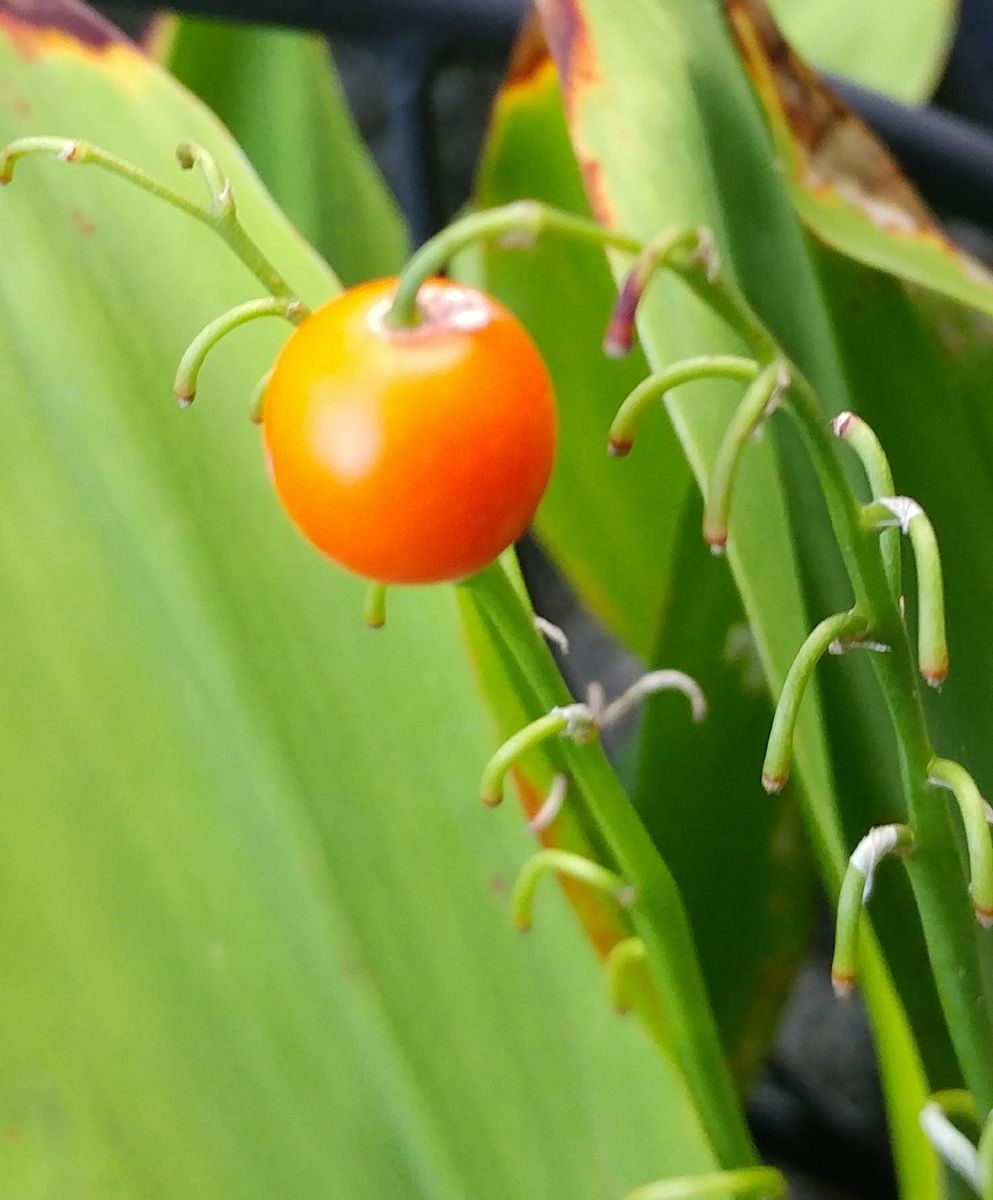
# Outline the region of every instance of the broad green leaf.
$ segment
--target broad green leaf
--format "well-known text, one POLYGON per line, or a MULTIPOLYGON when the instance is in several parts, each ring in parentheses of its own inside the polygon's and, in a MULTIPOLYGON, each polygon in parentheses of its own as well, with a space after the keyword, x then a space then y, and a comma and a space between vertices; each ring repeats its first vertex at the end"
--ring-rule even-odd
POLYGON ((378 171, 361 143, 324 40, 315 35, 197 18, 173 19, 172 27, 161 38, 164 65, 223 120, 286 215, 333 266, 344 284, 396 273, 407 254, 408 242, 402 218, 378 171))
POLYGON ((787 45, 758 0, 728 0, 731 20, 745 64, 766 114, 790 197, 800 217, 818 239, 857 260, 993 314, 993 275, 951 241, 936 223, 912 185, 902 175, 894 159, 857 118, 787 45))
MULTIPOLYGON (((609 0, 542 0, 539 7, 562 78, 570 129, 593 208, 601 220, 645 239, 667 225, 704 222, 713 228, 723 255, 760 311, 820 388, 841 401, 845 394, 840 365, 823 333, 826 315, 804 243, 775 174, 764 133, 716 5, 695 0, 632 0, 623 23, 615 20, 609 0)), ((768 443, 747 455, 736 490, 729 559, 772 688, 775 693, 808 625, 782 492, 768 443)), ((903 1182, 913 1196, 937 1194, 935 1163, 915 1125, 926 1091, 922 1070, 897 996, 870 941, 864 975, 875 1026, 903 1182)), ((646 298, 640 329, 649 363, 659 367, 687 354, 738 348, 721 325, 674 281, 660 279, 646 298)), ((808 700, 797 742, 797 765, 802 778, 808 829, 830 890, 837 888, 848 851, 833 792, 818 708, 808 700)), ((697 476, 704 474, 733 402, 704 395, 671 401, 670 412, 697 476)))
MULTIPOLYGON (((671 427, 661 419, 651 423, 643 444, 627 464, 611 461, 606 454, 606 429, 623 398, 648 372, 643 355, 636 351, 625 362, 610 361, 600 347, 616 292, 602 252, 549 238, 526 250, 489 245, 474 260, 474 275, 522 317, 537 341, 554 378, 560 410, 560 442, 552 484, 539 510, 538 529, 542 540, 584 600, 615 634, 645 657, 651 652, 667 588, 668 564, 681 505, 690 483, 689 469, 671 427)), ((478 207, 490 207, 523 197, 539 198, 558 207, 588 214, 588 205, 568 138, 556 73, 546 51, 526 40, 518 50, 518 68, 499 93, 474 196, 478 207)))
MULTIPOLYGON (((757 697, 739 688, 740 671, 721 660, 721 642, 736 622, 748 636, 724 563, 711 563, 701 540, 698 508, 692 529, 685 516, 690 474, 674 432, 662 412, 647 423, 634 455, 620 463, 605 453, 605 432, 624 394, 649 370, 640 351, 621 364, 604 357, 600 343, 616 290, 602 253, 549 238, 527 251, 488 244, 475 260, 476 275, 529 324, 553 373, 559 398, 561 437, 555 478, 538 516, 540 536, 582 598, 628 645, 659 666, 677 666, 703 678, 711 703, 711 717, 691 732, 682 697, 653 703, 642 741, 643 763, 636 795, 644 819, 684 891, 713 1002, 737 1077, 747 1078, 767 1046, 791 972, 802 949, 810 878, 791 823, 793 811, 770 805, 755 789, 770 709, 760 666, 757 697), (729 758, 720 747, 745 742, 750 730, 748 751, 729 758), (563 319, 563 298, 576 295, 584 300, 563 319), (783 904, 783 892, 793 884, 799 893, 783 904), (722 835, 712 836, 718 810, 722 835), (729 795, 749 799, 727 804, 729 795)), ((555 68, 532 33, 520 43, 511 73, 498 98, 474 199, 483 208, 529 195, 581 213, 589 211, 568 137, 555 68)))
POLYGON ((769 0, 769 5, 792 44, 821 69, 833 72, 906 103, 919 103, 927 99, 937 83, 949 52, 958 10, 957 0, 906 0, 896 8, 890 0, 769 0))
MULTIPOLYGON (((6 797, 0 845, 4 986, 0 994, 0 1181, 16 1200, 91 1194, 155 1200, 247 1200, 271 1196, 605 1198, 662 1173, 705 1167, 708 1155, 671 1076, 638 1031, 608 1014, 595 961, 553 891, 531 943, 512 937, 494 880, 518 868, 529 843, 510 815, 482 812, 473 797, 490 738, 460 647, 452 596, 443 588, 397 594, 383 635, 359 626, 362 587, 309 550, 277 509, 245 404, 284 332, 261 324, 231 340, 204 372, 198 405, 183 415, 169 401, 170 374, 186 342, 204 322, 258 287, 207 231, 97 170, 26 160, 0 198, 0 390, 7 414, 0 454, 0 573, 5 635, 0 641, 0 764, 6 797)), ((191 136, 213 149, 230 175, 246 226, 311 304, 334 292, 336 279, 280 215, 217 120, 77 4, 0 4, 0 140, 41 132, 87 137, 168 177, 175 143, 191 136)))

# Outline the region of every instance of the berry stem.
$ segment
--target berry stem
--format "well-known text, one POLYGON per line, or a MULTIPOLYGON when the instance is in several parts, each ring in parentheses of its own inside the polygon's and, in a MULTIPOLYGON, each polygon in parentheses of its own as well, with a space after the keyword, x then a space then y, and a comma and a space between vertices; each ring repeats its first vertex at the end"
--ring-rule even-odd
POLYGON ((632 448, 638 427, 649 408, 676 387, 697 380, 716 378, 735 379, 750 383, 759 372, 758 364, 752 359, 729 355, 698 356, 681 361, 650 376, 635 387, 621 405, 611 425, 609 433, 609 452, 618 458, 626 455, 632 448))
POLYGON ((290 302, 296 299, 288 284, 248 235, 238 219, 229 181, 223 176, 214 159, 206 150, 191 143, 183 143, 176 154, 185 170, 197 165, 203 170, 211 197, 211 205, 208 209, 165 184, 143 169, 102 148, 81 140, 46 136, 17 139, 0 151, 0 186, 12 182, 16 164, 23 158, 34 155, 52 156, 66 163, 96 166, 122 178, 214 230, 267 290, 276 298, 290 302))
POLYGON ((394 299, 384 319, 389 329, 400 330, 416 327, 421 319, 416 297, 423 283, 443 270, 459 252, 479 241, 497 237, 529 245, 542 233, 555 233, 578 241, 618 249, 635 255, 642 249, 642 242, 603 227, 594 221, 549 207, 538 201, 524 200, 504 206, 473 213, 454 222, 424 244, 411 258, 400 275, 394 299))
POLYGON ((187 349, 180 362, 174 384, 174 393, 181 406, 188 407, 195 399, 200 371, 208 355, 221 340, 238 328, 254 320, 265 317, 282 317, 297 325, 302 320, 306 312, 304 306, 297 300, 288 302, 281 299, 269 298, 247 302, 230 310, 204 327, 187 349))

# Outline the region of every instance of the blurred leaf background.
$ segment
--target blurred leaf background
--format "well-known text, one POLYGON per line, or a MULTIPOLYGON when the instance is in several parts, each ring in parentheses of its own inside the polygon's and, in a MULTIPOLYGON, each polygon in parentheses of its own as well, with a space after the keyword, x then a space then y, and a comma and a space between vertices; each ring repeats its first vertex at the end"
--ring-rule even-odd
MULTIPOLYGON (((504 889, 533 844, 515 813, 476 811, 476 778, 498 728, 509 733, 520 714, 482 627, 463 624, 445 589, 397 593, 383 635, 360 627, 361 587, 312 554, 281 517, 269 489, 247 398, 285 333, 256 324, 211 358, 194 411, 180 415, 167 396, 176 361, 197 328, 257 286, 206 232, 97 172, 33 160, 0 198, 0 389, 8 407, 2 454, 3 770, 9 785, 0 855, 6 986, 0 992, 0 1198, 46 1200, 73 1194, 160 1198, 287 1195, 613 1197, 653 1177, 711 1170, 716 1161, 684 1081, 636 1025, 611 1014, 595 956, 583 941, 604 915, 579 904, 579 924, 550 887, 531 939, 511 936, 504 889)), ((682 886, 727 1052, 743 1089, 761 1067, 807 944, 815 891, 835 891, 849 849, 871 823, 900 816, 889 734, 866 666, 850 659, 824 668, 822 698, 805 709, 796 788, 771 802, 757 784, 771 700, 807 627, 846 596, 806 463, 787 437, 753 447, 736 504, 733 576, 701 547, 697 485, 735 398, 728 385, 699 385, 648 422, 630 461, 608 461, 604 433, 616 405, 637 379, 681 354, 737 348, 714 318, 677 288, 654 285, 636 354, 619 364, 598 351, 619 263, 552 240, 531 250, 485 246, 457 264, 524 317, 553 369, 563 418, 560 458, 536 533, 579 600, 638 661, 694 672, 710 694, 712 720, 691 732, 674 697, 653 700, 623 754, 633 800, 682 886)), ((803 145, 777 117, 762 41, 743 57, 711 0, 630 0, 623 21, 606 0, 546 1, 522 38, 495 104, 472 201, 482 207, 532 195, 645 236, 674 221, 709 222, 743 286, 835 410, 856 407, 878 426, 903 486, 931 511, 946 555, 954 675, 933 713, 942 742, 986 781, 993 767, 984 722, 988 648, 982 499, 990 489, 987 325, 964 307, 989 286, 925 235, 909 246, 848 198, 803 187, 803 145)), ((158 28, 154 53, 201 102, 69 0, 0 1, 0 143, 35 131, 87 137, 168 177, 175 143, 195 137, 230 171, 246 225, 311 304, 358 279, 396 271, 410 245, 401 216, 355 130, 323 41, 311 35, 182 19, 158 28)), ((907 889, 895 871, 881 880, 864 975, 903 1193, 916 1200, 940 1191, 916 1118, 926 1090, 957 1083, 907 889)), ((922 103, 942 71, 957 13, 949 0, 908 0, 897 22, 885 3, 777 0, 774 14, 812 62, 907 102, 922 103)), ((531 807, 552 772, 548 762, 521 789, 531 807)), ((855 166, 878 161, 867 134, 855 166)))

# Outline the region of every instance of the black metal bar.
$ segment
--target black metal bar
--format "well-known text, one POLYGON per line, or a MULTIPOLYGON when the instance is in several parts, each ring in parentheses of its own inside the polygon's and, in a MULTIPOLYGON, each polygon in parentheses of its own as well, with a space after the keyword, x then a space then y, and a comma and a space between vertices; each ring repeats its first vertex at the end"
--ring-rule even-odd
POLYGON ((860 87, 834 80, 834 87, 889 148, 932 207, 943 216, 964 218, 987 229, 993 228, 993 135, 979 125, 939 109, 910 109, 860 87))
MULTIPOLYGON (((527 6, 526 0, 412 0, 179 0, 170 5, 174 10, 186 13, 316 30, 331 35, 344 35, 373 40, 386 39, 413 33, 430 38, 436 47, 446 50, 458 46, 482 54, 504 54, 511 44, 527 6)), ((147 0, 115 0, 125 7, 147 8, 147 0)))

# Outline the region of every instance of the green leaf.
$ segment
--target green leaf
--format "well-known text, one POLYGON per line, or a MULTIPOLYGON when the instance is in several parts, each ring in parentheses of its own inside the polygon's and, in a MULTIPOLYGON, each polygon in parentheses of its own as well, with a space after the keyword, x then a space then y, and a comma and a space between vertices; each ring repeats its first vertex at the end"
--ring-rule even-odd
MULTIPOLYGON (((512 819, 479 810, 474 790, 490 742, 459 642, 452 596, 444 588, 398 593, 382 635, 360 628, 362 588, 306 547, 277 508, 246 407, 250 389, 284 335, 270 324, 231 339, 206 368, 196 408, 182 415, 169 400, 170 376, 186 342, 206 320, 258 290, 250 276, 207 231, 97 170, 26 160, 0 198, 0 389, 7 413, 0 451, 0 573, 5 634, 0 640, 0 763, 6 796, 0 833, 0 905, 5 986, 0 994, 0 1180, 20 1200, 80 1194, 163 1200, 244 1200, 281 1195, 604 1198, 662 1173, 706 1168, 710 1155, 671 1075, 637 1031, 608 1014, 596 966, 554 892, 544 898, 541 927, 530 943, 513 937, 493 880, 517 869, 529 846, 512 819)), ((246 226, 309 303, 335 292, 336 279, 279 214, 215 118, 76 4, 0 2, 0 140, 44 131, 89 138, 169 177, 174 143, 191 136, 210 146, 230 174, 246 226)))
MULTIPOLYGON (((677 439, 663 412, 647 422, 634 454, 622 463, 607 456, 604 435, 621 400, 649 371, 639 350, 620 363, 605 357, 600 342, 617 292, 602 253, 549 238, 526 250, 489 243, 473 260, 475 275, 528 323, 551 369, 559 399, 561 437, 555 478, 538 516, 540 536, 582 598, 613 631, 656 666, 683 668, 703 681, 711 704, 708 722, 691 730, 680 696, 653 701, 644 728, 636 803, 683 891, 724 1041, 738 1079, 747 1079, 766 1049, 793 969, 804 944, 810 880, 791 809, 771 806, 755 787, 771 710, 760 664, 757 690, 740 687, 743 669, 723 659, 723 643, 735 625, 749 639, 725 564, 711 561, 700 536, 699 504, 689 499, 691 477, 677 439), (579 295, 584 299, 563 319, 563 298, 579 295), (753 799, 728 806, 726 797, 751 794, 753 799), (733 744, 742 749, 730 759, 721 747, 733 744)), ((538 44, 525 39, 498 99, 474 196, 483 208, 529 195, 572 211, 589 212, 567 130, 554 66, 538 44)))
POLYGON ((755 787, 771 718, 768 691, 759 657, 726 565, 709 554, 700 537, 702 503, 693 494, 683 515, 663 633, 652 659, 652 666, 685 670, 702 685, 708 701, 707 719, 689 727, 683 697, 663 693, 648 702, 641 732, 635 803, 677 879, 691 918, 709 990, 735 1076, 745 1084, 766 1056, 794 975, 807 949, 812 897, 812 874, 794 796, 773 804, 755 787))
MULTIPOLYGON (((594 211, 605 222, 645 239, 666 226, 705 223, 714 229, 718 247, 760 312, 823 392, 841 399, 846 392, 840 364, 823 332, 827 316, 800 232, 775 173, 763 130, 716 6, 692 0, 632 0, 620 22, 608 0, 543 0, 539 7, 562 78, 570 130, 594 211)), ((746 456, 736 490, 729 559, 774 694, 809 626, 778 471, 768 441, 746 456)), ((867 940, 863 976, 876 1031, 901 1175, 910 1195, 937 1194, 938 1182, 934 1160, 915 1124, 926 1094, 923 1072, 902 1009, 873 943, 867 940)), ((655 282, 642 307, 641 334, 648 360, 656 369, 686 355, 740 349, 717 320, 672 279, 655 282)), ((836 890, 849 850, 832 787, 820 711, 810 695, 798 729, 796 758, 803 785, 807 826, 829 888, 836 890)), ((698 478, 705 473, 734 402, 700 386, 701 395, 671 400, 670 413, 698 478)), ((808 537, 824 515, 815 509, 808 537)))
POLYGON ((223 120, 290 221, 330 261, 345 285, 398 272, 409 250, 407 235, 399 210, 359 138, 325 41, 317 36, 253 25, 185 18, 176 20, 162 40, 164 65, 223 120))
MULTIPOLYGON (((650 653, 661 616, 679 513, 691 476, 675 434, 663 419, 650 423, 650 431, 629 463, 620 464, 606 455, 606 432, 617 406, 648 371, 640 350, 621 362, 606 358, 600 346, 616 293, 608 266, 600 250, 549 238, 526 250, 489 244, 462 267, 519 314, 537 341, 554 379, 559 403, 560 437, 555 473, 536 520, 541 539, 590 608, 633 649, 645 656, 650 653)), ((547 54, 526 55, 527 42, 518 52, 518 68, 499 93, 475 191, 474 202, 484 208, 531 196, 586 216, 589 208, 569 142, 556 74, 547 54)))
POLYGON ((889 0, 784 0, 769 0, 770 7, 792 43, 821 69, 835 73, 906 103, 920 103, 927 99, 940 78, 953 37, 958 10, 957 0, 905 0, 897 11, 889 0))

